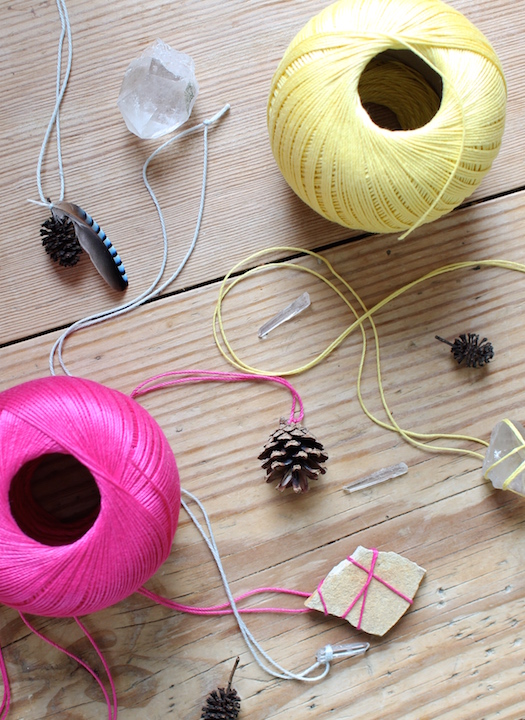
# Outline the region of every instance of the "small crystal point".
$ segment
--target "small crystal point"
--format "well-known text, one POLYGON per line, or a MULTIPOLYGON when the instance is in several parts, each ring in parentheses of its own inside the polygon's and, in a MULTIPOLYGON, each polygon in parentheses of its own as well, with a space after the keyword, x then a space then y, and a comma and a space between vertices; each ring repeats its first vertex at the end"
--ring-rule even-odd
POLYGON ((301 295, 272 318, 262 325, 258 332, 258 337, 262 339, 267 337, 268 333, 283 323, 293 318, 311 305, 309 293, 305 292, 301 295))
POLYGON ((408 466, 403 461, 401 463, 378 470, 365 477, 355 480, 343 487, 343 491, 350 493, 367 488, 394 478, 400 477, 408 472, 408 466))
POLYGON ((521 495, 525 495, 525 428, 518 422, 505 419, 497 424, 492 432, 482 469, 485 477, 491 481, 495 488, 511 490, 521 495), (508 479, 515 474, 514 478, 508 483, 508 479))
POLYGON ((139 58, 132 61, 128 67, 124 76, 117 104, 129 130, 140 138, 147 139, 158 138, 173 131, 189 119, 198 91, 198 85, 195 75, 194 61, 189 55, 175 50, 161 40, 157 40, 146 49, 139 58))

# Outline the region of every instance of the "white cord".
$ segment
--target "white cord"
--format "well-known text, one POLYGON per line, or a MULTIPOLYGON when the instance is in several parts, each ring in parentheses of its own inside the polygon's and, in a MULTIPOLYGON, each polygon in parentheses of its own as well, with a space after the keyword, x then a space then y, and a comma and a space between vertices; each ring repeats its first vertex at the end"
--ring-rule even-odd
POLYGON ((194 126, 179 133, 165 142, 150 155, 144 164, 142 174, 145 185, 155 205, 158 214, 162 232, 163 242, 163 255, 160 268, 155 279, 149 287, 135 299, 114 308, 90 315, 74 323, 64 331, 54 344, 50 352, 49 361, 50 374, 55 375, 54 360, 56 354, 61 368, 66 375, 70 375, 63 359, 63 346, 66 339, 74 332, 126 313, 136 308, 159 294, 178 277, 192 253, 197 241, 200 230, 204 207, 208 164, 208 129, 216 122, 231 108, 227 103, 223 108, 212 117, 194 126), (168 242, 165 222, 159 203, 147 178, 147 170, 150 163, 156 155, 173 142, 202 129, 204 133, 204 150, 203 171, 200 202, 196 225, 192 241, 183 259, 173 274, 165 281, 159 285, 165 270, 168 256, 168 242))
MULTIPOLYGON (((65 374, 70 375, 63 359, 63 348, 65 340, 74 332, 128 312, 161 293, 167 287, 179 276, 194 250, 200 230, 204 207, 208 161, 208 129, 231 108, 228 103, 214 116, 191 128, 182 131, 159 146, 148 158, 144 164, 142 174, 145 185, 155 205, 161 226, 163 241, 163 255, 160 268, 155 279, 149 287, 135 299, 117 307, 88 316, 74 323, 64 331, 54 344, 50 352, 49 365, 51 375, 55 375, 54 361, 57 354, 59 364, 65 374), (175 272, 160 285, 168 260, 168 242, 164 218, 160 206, 147 177, 147 170, 152 160, 165 148, 173 142, 202 129, 204 130, 204 158, 201 196, 197 220, 193 238, 185 255, 175 272)), ((42 186, 42 165, 53 129, 56 131, 56 145, 60 186, 59 202, 63 200, 65 195, 65 181, 61 148, 60 117, 59 112, 71 72, 73 52, 71 27, 65 0, 56 0, 61 24, 61 31, 58 44, 55 105, 44 136, 37 163, 36 176, 37 187, 40 200, 32 202, 49 208, 53 206, 48 202, 42 186), (66 37, 68 50, 64 73, 62 79, 63 48, 66 37)))
POLYGON ((60 180, 60 201, 64 200, 65 190, 65 183, 62 158, 59 110, 67 85, 70 76, 73 52, 72 43, 71 28, 66 6, 64 0, 56 0, 61 24, 61 31, 58 44, 57 57, 56 95, 55 104, 42 144, 38 159, 36 173, 36 180, 40 201, 48 206, 42 187, 41 177, 43 160, 53 128, 56 130, 58 169, 60 180), (66 36, 68 50, 64 77, 62 81, 62 51, 66 36))
POLYGON ((331 660, 337 657, 350 657, 362 654, 369 648, 368 643, 355 643, 333 647, 329 645, 317 652, 317 661, 301 673, 292 672, 284 668, 274 660, 261 646, 248 628, 238 609, 225 573, 207 512, 197 497, 181 488, 182 495, 196 503, 202 514, 208 532, 206 533, 202 525, 189 508, 185 501, 181 500, 182 505, 209 548, 216 564, 231 608, 241 633, 253 657, 262 670, 274 677, 281 679, 289 679, 307 682, 316 682, 322 680, 329 673, 331 660), (318 668, 324 668, 317 675, 311 676, 318 668), (269 664, 264 664, 263 659, 269 664))

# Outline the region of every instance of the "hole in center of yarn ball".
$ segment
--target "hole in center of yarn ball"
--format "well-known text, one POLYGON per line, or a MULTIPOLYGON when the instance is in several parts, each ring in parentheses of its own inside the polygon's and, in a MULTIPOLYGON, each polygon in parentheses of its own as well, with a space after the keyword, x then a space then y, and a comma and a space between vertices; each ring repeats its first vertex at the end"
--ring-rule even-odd
POLYGON ((374 123, 383 128, 394 131, 402 131, 413 130, 424 126, 436 115, 441 104, 443 91, 443 81, 439 74, 420 57, 408 50, 387 50, 374 57, 366 66, 359 80, 358 90, 362 105, 374 123))
POLYGON ((68 545, 78 540, 91 528, 99 514, 101 498, 97 484, 90 471, 73 456, 59 453, 50 453, 41 456, 23 465, 12 479, 9 492, 10 507, 12 516, 25 535, 45 545, 54 546, 68 545))

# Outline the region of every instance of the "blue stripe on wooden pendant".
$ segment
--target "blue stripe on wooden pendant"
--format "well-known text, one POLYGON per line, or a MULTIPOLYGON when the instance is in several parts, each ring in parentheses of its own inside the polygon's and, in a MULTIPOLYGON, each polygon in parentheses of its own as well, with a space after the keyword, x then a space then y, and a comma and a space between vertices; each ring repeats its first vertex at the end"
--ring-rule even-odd
POLYGON ((52 212, 59 218, 67 217, 74 225, 77 238, 83 250, 87 252, 97 271, 112 288, 121 291, 125 290, 128 285, 128 278, 122 260, 111 242, 95 220, 85 211, 77 205, 65 202, 60 202, 52 205, 52 212))

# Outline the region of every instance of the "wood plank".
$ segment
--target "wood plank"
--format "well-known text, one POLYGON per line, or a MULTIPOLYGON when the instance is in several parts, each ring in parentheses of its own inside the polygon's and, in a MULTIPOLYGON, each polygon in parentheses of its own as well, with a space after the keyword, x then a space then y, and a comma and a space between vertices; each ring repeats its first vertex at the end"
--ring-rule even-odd
MULTIPOLYGON (((70 11, 74 45, 73 71, 61 115, 64 165, 68 198, 81 204, 98 220, 123 256, 132 284, 126 296, 134 298, 149 286, 160 264, 160 230, 156 213, 141 181, 141 165, 157 143, 140 141, 127 131, 115 103, 126 66, 157 36, 195 57, 201 92, 194 111, 195 123, 211 115, 229 101, 232 113, 211 133, 209 187, 201 238, 191 262, 174 287, 180 289, 221 277, 235 260, 271 244, 291 243, 311 248, 348 237, 353 233, 319 217, 295 197, 286 185, 274 161, 267 137, 265 110, 270 79, 288 43, 309 18, 327 4, 318 0, 228 0, 204 0, 198 3, 131 3, 118 0, 108 5, 98 1, 73 4, 70 11)), ((90 312, 104 310, 122 299, 105 287, 85 258, 70 272, 54 266, 40 248, 39 225, 46 218, 43 210, 25 203, 36 196, 35 171, 38 154, 53 103, 58 23, 55 6, 22 1, 5 6, 0 34, 4 65, 0 127, 3 172, 0 181, 3 201, 1 215, 4 230, 2 263, 0 344, 71 322, 90 312), (25 298, 31 293, 30 313, 25 298)), ((490 0, 455 0, 452 4, 467 15, 491 39, 502 60, 509 86, 508 120, 503 148, 492 170, 474 196, 475 201, 525 185, 520 152, 525 81, 521 72, 521 41, 525 27, 525 13, 520 4, 490 0)), ((166 152, 152 167, 151 180, 164 210, 170 239, 170 270, 176 268, 189 245, 196 218, 202 158, 202 138, 192 136, 166 152)), ((51 147, 45 161, 44 192, 54 197, 58 191, 55 155, 51 147)))
MULTIPOLYGON (((254 664, 231 618, 190 617, 160 608, 138 595, 85 619, 108 660, 117 684, 120 719, 197 718, 206 693, 225 683, 235 655, 242 657, 235 684, 243 700, 242 717, 258 720, 365 717, 375 720, 438 718, 460 720, 525 717, 523 694, 524 541, 523 499, 490 489, 475 458, 422 452, 368 421, 357 404, 355 385, 362 340, 355 332, 326 361, 292 380, 305 401, 307 426, 324 442, 330 455, 327 474, 303 497, 281 494, 265 483, 256 455, 290 405, 285 390, 256 383, 220 386, 194 385, 153 393, 139 401, 158 419, 175 451, 184 488, 197 494, 207 508, 234 593, 272 584, 311 591, 329 570, 359 545, 400 552, 428 570, 413 607, 384 638, 373 638, 365 658, 334 663, 328 679, 313 686, 271 679, 254 664), (352 495, 344 495, 343 484, 401 460, 410 466, 407 476, 352 495)), ((494 424, 506 415, 523 421, 523 369, 520 357, 524 277, 498 268, 452 272, 413 289, 377 314, 386 395, 400 425, 424 431, 462 432, 487 439, 494 424), (486 334, 495 345, 495 360, 483 371, 457 367, 435 334, 450 338, 465 330, 486 334)), ((202 368, 230 370, 217 352, 211 334, 211 317, 218 290, 216 284, 157 301, 125 317, 72 336, 65 353, 71 371, 127 392, 149 375, 171 369, 202 368)), ((370 307, 406 282, 448 262, 497 258, 525 262, 522 237, 525 192, 459 211, 433 224, 406 245, 389 236, 372 238, 334 248, 326 255, 370 307)), ((349 323, 349 313, 327 288, 304 274, 284 270, 254 275, 236 287, 224 304, 226 328, 241 357, 271 369, 278 365, 294 366, 314 356, 349 323), (306 289, 313 296, 310 309, 260 342, 255 334, 261 322, 306 289)), ((12 716, 32 720, 68 715, 73 720, 95 720, 106 715, 99 690, 73 663, 27 632, 13 610, 2 608, 0 633, 14 694, 12 716)), ((313 662, 314 652, 327 643, 366 639, 341 620, 310 616, 249 616, 247 624, 265 649, 288 669, 303 669, 313 662)), ((147 586, 186 604, 215 604, 225 599, 215 566, 190 522, 183 513, 171 556, 147 586)), ((47 353, 56 332, 0 350, 0 389, 47 373, 47 353)), ((37 627, 99 667, 86 642, 69 621, 35 618, 37 627)), ((372 411, 381 413, 371 354, 366 366, 362 395, 372 411)))

